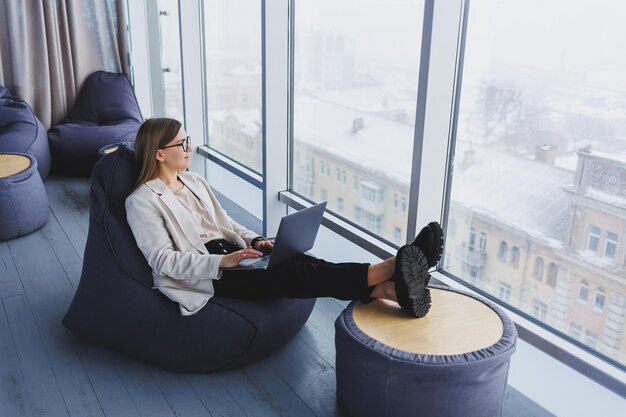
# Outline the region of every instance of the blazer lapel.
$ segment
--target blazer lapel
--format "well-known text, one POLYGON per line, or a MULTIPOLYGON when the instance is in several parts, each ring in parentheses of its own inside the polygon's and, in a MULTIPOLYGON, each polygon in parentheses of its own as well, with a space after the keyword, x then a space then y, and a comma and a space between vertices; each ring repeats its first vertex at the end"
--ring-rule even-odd
POLYGON ((174 216, 174 220, 178 223, 179 228, 190 243, 197 249, 205 254, 206 250, 197 233, 193 222, 188 212, 173 193, 160 179, 157 178, 146 182, 146 185, 159 195, 161 200, 174 216))

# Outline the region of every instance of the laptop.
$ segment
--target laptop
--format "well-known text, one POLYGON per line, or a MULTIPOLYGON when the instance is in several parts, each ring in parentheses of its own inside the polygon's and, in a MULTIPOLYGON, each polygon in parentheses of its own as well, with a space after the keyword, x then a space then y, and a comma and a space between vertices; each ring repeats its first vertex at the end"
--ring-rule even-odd
POLYGON ((262 270, 271 268, 297 255, 305 252, 309 250, 313 247, 321 222, 324 211, 327 203, 323 202, 286 216, 282 218, 279 227, 274 243, 273 251, 269 254, 261 257, 242 260, 237 266, 225 269, 250 270, 262 270))

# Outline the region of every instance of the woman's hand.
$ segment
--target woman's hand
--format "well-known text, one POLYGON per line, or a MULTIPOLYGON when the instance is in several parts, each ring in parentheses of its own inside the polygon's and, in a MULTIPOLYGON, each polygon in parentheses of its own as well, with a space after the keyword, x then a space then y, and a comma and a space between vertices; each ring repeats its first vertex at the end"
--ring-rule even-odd
POLYGON ((246 248, 223 256, 219 266, 221 268, 230 267, 234 267, 238 265, 243 259, 252 258, 256 258, 262 256, 261 252, 252 248, 249 246, 246 248))
POLYGON ((264 240, 256 242, 255 247, 258 251, 260 251, 265 255, 269 254, 273 251, 274 241, 268 240, 264 240))

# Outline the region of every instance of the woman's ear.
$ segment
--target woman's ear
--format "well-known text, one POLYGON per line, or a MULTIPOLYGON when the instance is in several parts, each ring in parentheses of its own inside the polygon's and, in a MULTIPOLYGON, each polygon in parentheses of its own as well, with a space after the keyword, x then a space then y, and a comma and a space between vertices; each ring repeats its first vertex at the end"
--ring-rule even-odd
POLYGON ((163 153, 159 150, 157 150, 156 155, 156 160, 162 163, 163 161, 164 163, 164 157, 163 153))

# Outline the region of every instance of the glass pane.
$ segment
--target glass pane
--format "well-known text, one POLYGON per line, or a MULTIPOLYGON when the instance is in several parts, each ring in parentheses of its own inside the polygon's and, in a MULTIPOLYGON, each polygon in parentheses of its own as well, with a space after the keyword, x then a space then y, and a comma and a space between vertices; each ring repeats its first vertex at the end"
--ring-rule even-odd
POLYGON ((423 13, 423 0, 373 0, 365 1, 303 0, 295 3, 295 29, 294 155, 292 186, 294 191, 316 201, 328 200, 328 208, 372 232, 398 245, 405 243, 409 189, 412 157, 423 13))
POLYGON ((165 116, 184 122, 183 91, 181 65, 180 34, 178 0, 158 0, 160 20, 161 50, 161 63, 162 67, 165 99, 165 116))
POLYGON ((261 0, 209 0, 204 2, 204 27, 205 37, 206 95, 209 126, 209 146, 257 172, 262 172, 262 93, 261 0))
POLYGON ((525 0, 484 0, 472 2, 470 6, 449 216, 455 225, 455 234, 448 233, 444 269, 622 365, 626 364, 626 282, 625 278, 626 232, 626 78, 623 70, 626 66, 626 4, 607 0, 588 2, 525 0))

